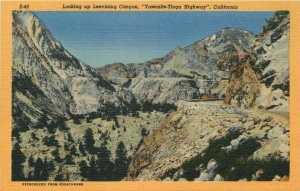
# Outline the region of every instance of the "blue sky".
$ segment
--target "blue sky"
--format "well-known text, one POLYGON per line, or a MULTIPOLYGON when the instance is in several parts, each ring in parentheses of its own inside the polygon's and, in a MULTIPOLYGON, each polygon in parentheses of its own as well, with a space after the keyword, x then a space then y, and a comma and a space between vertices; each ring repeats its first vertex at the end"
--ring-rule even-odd
POLYGON ((140 63, 154 58, 161 57, 177 47, 184 47, 196 41, 204 38, 226 27, 244 29, 257 34, 261 31, 266 19, 272 16, 273 12, 34 12, 68 51, 87 64, 96 67, 118 62, 127 63, 140 63))

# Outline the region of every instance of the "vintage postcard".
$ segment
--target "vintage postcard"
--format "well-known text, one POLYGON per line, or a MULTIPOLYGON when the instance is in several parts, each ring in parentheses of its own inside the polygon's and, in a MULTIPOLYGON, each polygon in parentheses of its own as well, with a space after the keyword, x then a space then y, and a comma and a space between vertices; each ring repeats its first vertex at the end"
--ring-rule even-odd
POLYGON ((46 1, 2 1, 1 8, 1 179, 0 191, 23 190, 186 190, 280 190, 295 191, 300 190, 299 142, 299 108, 300 77, 296 62, 299 45, 300 2, 294 1, 265 1, 261 2, 247 1, 231 2, 205 1, 46 1))

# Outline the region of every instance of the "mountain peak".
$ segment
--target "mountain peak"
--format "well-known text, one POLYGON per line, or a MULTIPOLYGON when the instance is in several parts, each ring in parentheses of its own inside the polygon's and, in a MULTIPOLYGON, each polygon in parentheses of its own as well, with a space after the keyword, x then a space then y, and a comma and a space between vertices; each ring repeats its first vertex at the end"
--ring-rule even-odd
MULTIPOLYGON (((84 64, 66 50, 53 36, 44 24, 33 14, 29 12, 13 12, 13 67, 14 73, 19 75, 14 75, 15 80, 21 81, 30 76, 31 83, 42 92, 41 97, 55 104, 56 109, 55 113, 65 116, 72 114, 82 114, 94 112, 98 110, 100 106, 100 100, 109 100, 108 98, 117 105, 121 105, 124 101, 122 96, 126 96, 124 92, 118 92, 106 81, 89 66, 84 64)), ((131 99, 129 94, 125 99, 131 99)))

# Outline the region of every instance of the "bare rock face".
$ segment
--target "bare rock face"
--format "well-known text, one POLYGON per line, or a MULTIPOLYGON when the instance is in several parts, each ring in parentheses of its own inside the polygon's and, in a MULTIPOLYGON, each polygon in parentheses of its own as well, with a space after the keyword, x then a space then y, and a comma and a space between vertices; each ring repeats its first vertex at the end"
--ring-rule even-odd
POLYGON ((233 71, 229 81, 225 102, 231 104, 241 107, 246 108, 254 106, 263 109, 287 113, 289 110, 289 30, 290 26, 289 17, 289 13, 285 11, 277 11, 273 17, 268 20, 261 34, 257 37, 252 45, 251 54, 244 59, 239 60, 240 65, 237 69, 233 71))
POLYGON ((226 93, 226 96, 225 103, 239 107, 243 108, 247 108, 254 105, 257 95, 258 97, 259 91, 259 78, 258 74, 254 71, 251 65, 254 60, 251 56, 247 56, 241 60, 243 64, 237 67, 237 69, 233 71, 233 72, 229 81, 228 86, 226 93))
POLYGON ((133 79, 130 87, 129 88, 133 94, 137 96, 137 100, 141 101, 145 101, 145 100, 149 101, 153 103, 171 103, 169 104, 177 103, 178 100, 189 100, 198 98, 200 95, 199 91, 196 85, 195 81, 185 78, 137 78, 133 79))
POLYGON ((257 60, 255 66, 260 69, 261 73, 260 83, 260 92, 261 92, 256 101, 256 105, 267 109, 279 112, 289 112, 289 80, 290 76, 289 71, 289 50, 290 30, 290 26, 289 13, 285 11, 279 11, 271 18, 265 26, 265 28, 261 35, 257 40, 254 45, 254 51, 256 52, 257 60), (259 51, 260 49, 265 51, 261 52, 259 51))
POLYGON ((89 66, 84 64, 68 52, 52 35, 36 16, 28 12, 13 12, 13 82, 14 96, 19 102, 31 107, 26 100, 34 97, 39 100, 44 100, 42 104, 37 104, 41 107, 55 114, 66 117, 75 114, 85 114, 97 111, 101 105, 99 100, 106 102, 113 102, 116 106, 120 106, 125 102, 132 100, 132 94, 128 92, 120 92, 113 87, 89 66), (31 90, 23 91, 24 80, 28 81, 27 85, 35 88, 31 90), (35 92, 41 92, 35 96, 35 92))

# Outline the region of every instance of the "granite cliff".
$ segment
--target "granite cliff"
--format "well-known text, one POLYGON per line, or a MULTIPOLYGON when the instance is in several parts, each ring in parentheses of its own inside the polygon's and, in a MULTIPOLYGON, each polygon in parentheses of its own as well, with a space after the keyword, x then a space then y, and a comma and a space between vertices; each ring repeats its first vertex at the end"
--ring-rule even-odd
MULTIPOLYGON (((29 12, 13 12, 13 63, 13 82, 14 99, 25 107, 26 103, 28 108, 34 109, 31 104, 54 113, 60 116, 67 117, 74 114, 86 114, 97 111, 100 107, 100 101, 113 103, 117 106, 122 106, 126 102, 130 102, 132 96, 130 92, 122 91, 117 90, 91 67, 83 63, 67 51, 53 36, 45 26, 36 16, 29 12), (35 99, 35 102, 27 103, 27 99, 31 100, 35 99)), ((25 115, 30 115, 30 113, 25 113, 25 115)), ((41 112, 36 111, 37 114, 41 112)))

